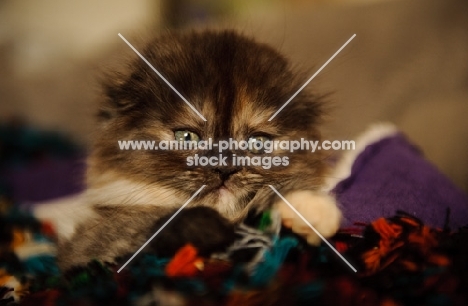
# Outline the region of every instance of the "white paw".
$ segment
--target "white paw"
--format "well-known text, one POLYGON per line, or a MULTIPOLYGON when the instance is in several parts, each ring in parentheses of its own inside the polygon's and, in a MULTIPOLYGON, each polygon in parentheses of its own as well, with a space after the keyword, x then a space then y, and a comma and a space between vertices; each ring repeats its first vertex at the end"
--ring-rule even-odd
MULTIPOLYGON (((331 237, 338 231, 341 220, 341 212, 337 206, 336 201, 333 197, 325 193, 311 191, 309 190, 298 190, 290 193, 285 196, 286 200, 325 238, 331 237)), ((284 226, 292 229, 292 231, 304 237, 309 244, 316 245, 320 244, 321 239, 289 206, 281 198, 274 204, 280 215, 284 226)))

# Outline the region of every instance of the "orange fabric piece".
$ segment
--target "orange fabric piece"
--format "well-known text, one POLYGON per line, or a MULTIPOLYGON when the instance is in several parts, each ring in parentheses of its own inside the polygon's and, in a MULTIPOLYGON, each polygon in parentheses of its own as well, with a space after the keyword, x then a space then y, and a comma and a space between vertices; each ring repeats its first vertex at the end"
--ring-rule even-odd
POLYGON ((196 275, 198 271, 203 268, 203 259, 198 257, 197 258, 198 252, 196 248, 190 244, 187 244, 178 251, 173 258, 166 267, 165 271, 167 276, 174 277, 192 277, 196 275))
POLYGON ((26 240, 25 233, 20 230, 14 229, 13 232, 13 238, 11 244, 11 248, 14 249, 23 244, 26 240))

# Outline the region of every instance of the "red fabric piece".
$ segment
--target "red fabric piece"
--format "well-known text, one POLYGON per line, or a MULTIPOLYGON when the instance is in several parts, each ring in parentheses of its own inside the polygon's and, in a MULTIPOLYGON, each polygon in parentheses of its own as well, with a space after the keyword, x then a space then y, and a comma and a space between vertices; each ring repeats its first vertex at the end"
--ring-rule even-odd
POLYGON ((203 265, 203 259, 197 257, 198 253, 197 249, 193 246, 191 244, 187 244, 178 251, 173 258, 166 267, 165 271, 167 276, 172 277, 194 277, 200 269, 197 266, 203 265))

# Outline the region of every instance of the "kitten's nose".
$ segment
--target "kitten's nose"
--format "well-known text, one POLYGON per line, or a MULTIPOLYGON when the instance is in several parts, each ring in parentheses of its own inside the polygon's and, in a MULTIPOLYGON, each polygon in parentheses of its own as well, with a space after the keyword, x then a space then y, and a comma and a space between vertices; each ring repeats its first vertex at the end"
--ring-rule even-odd
POLYGON ((226 180, 232 175, 241 170, 237 167, 215 167, 217 168, 213 168, 212 171, 220 175, 220 178, 224 181, 226 180))

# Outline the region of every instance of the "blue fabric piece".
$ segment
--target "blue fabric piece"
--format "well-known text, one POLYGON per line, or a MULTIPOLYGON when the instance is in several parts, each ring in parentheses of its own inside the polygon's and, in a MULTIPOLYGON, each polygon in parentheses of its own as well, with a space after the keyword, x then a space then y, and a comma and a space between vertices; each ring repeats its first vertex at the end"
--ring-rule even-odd
POLYGON ((291 248, 297 247, 298 243, 297 239, 290 237, 286 237, 284 238, 275 238, 273 247, 269 250, 265 252, 262 263, 261 262, 255 267, 250 279, 250 285, 255 286, 264 286, 268 284, 274 277, 280 268, 286 257, 291 248))

